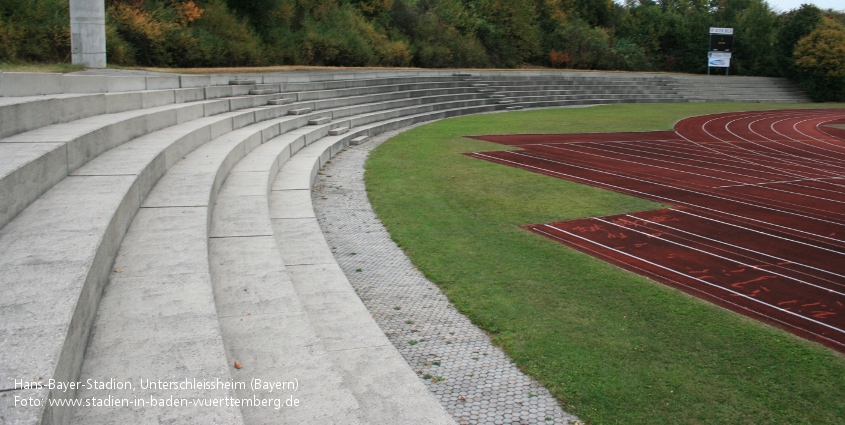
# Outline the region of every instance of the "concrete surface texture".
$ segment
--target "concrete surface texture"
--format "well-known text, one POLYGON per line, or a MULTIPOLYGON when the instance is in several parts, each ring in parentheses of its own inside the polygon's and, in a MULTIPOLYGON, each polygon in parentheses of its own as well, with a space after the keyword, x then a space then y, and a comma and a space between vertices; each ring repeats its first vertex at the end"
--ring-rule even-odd
MULTIPOLYGON (((423 355, 401 343, 411 329, 370 304, 370 284, 351 283, 326 241, 311 203, 310 190, 321 166, 350 144, 366 146, 366 139, 414 124, 459 115, 536 107, 569 106, 627 102, 676 102, 742 99, 804 102, 807 98, 782 79, 723 78, 734 90, 716 91, 703 76, 577 72, 433 71, 411 70, 298 72, 259 74, 170 75, 135 71, 91 70, 67 75, 0 72, 0 424, 195 423, 433 423, 518 421, 549 418, 562 423, 570 419, 528 379, 508 371, 509 361, 453 311, 433 287, 376 260, 370 278, 391 284, 420 283, 402 296, 440 303, 436 315, 401 307, 424 324, 447 318, 461 324, 461 339, 436 325, 416 330, 431 333, 429 341, 452 342, 423 355), (468 370, 500 374, 480 389, 478 379, 454 376, 468 370), (431 384, 435 360, 450 378, 448 384, 431 384)), ((362 229, 353 231, 362 241, 370 236, 362 229)))
POLYGON ((491 343, 487 335, 456 310, 436 285, 429 281, 417 270, 391 238, 369 204, 363 179, 364 163, 370 151, 402 129, 372 138, 362 145, 349 148, 334 158, 318 176, 311 195, 318 220, 337 262, 376 321, 418 376, 457 422, 463 424, 487 424, 508 423, 531 424, 576 424, 578 418, 563 412, 556 401, 544 387, 518 370, 505 353, 491 343))
POLYGON ((82 65, 88 68, 106 68, 106 60, 105 2, 101 0, 70 0, 71 47, 72 63, 82 65))

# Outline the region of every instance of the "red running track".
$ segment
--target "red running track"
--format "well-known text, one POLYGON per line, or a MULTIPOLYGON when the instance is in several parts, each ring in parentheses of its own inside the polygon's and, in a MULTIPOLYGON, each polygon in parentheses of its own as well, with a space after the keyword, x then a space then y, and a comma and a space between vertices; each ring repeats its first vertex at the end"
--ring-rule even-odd
POLYGON ((471 136, 479 139, 521 148, 517 150, 468 154, 469 156, 669 204, 672 209, 525 226, 529 230, 730 309, 845 352, 845 131, 828 125, 845 123, 845 109, 764 111, 722 114, 688 118, 677 123, 674 131, 610 134, 471 136))

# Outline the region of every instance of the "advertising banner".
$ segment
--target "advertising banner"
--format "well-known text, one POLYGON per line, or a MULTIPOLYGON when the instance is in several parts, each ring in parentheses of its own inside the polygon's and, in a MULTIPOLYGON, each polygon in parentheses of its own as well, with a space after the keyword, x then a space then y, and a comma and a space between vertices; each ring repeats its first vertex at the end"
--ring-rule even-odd
POLYGON ((708 67, 722 67, 726 68, 730 66, 731 53, 719 52, 708 52, 708 67))

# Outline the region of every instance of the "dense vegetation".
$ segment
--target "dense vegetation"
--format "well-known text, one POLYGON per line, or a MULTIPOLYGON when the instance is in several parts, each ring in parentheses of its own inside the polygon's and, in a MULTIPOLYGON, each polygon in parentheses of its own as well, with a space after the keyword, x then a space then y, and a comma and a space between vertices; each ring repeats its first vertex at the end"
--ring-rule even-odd
MULTIPOLYGON (((845 14, 809 6, 778 14, 763 0, 628 0, 624 6, 609 0, 106 0, 108 55, 111 64, 180 67, 291 65, 463 67, 516 67, 526 64, 559 68, 599 69, 704 73, 709 26, 735 27, 735 50, 731 73, 741 75, 785 76, 799 80, 818 100, 845 100, 845 14)), ((68 0, 3 0, 0 4, 0 62, 69 62, 68 0)))

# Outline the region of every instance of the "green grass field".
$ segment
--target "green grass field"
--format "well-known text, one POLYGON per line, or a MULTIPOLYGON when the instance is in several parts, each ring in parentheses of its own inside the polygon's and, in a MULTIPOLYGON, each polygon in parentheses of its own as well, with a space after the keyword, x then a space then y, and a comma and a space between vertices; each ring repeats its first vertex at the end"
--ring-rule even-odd
POLYGON ((720 308, 518 228, 522 225, 654 209, 659 204, 467 157, 462 152, 505 149, 500 145, 460 137, 466 135, 524 133, 562 133, 667 130, 684 117, 728 111, 805 107, 845 107, 840 105, 711 104, 610 105, 575 109, 554 109, 468 116, 435 122, 398 135, 373 152, 365 168, 370 201, 396 241, 408 254, 414 263, 449 296, 455 306, 490 334, 524 371, 539 380, 557 397, 564 409, 593 424, 845 424, 845 355, 720 308))

